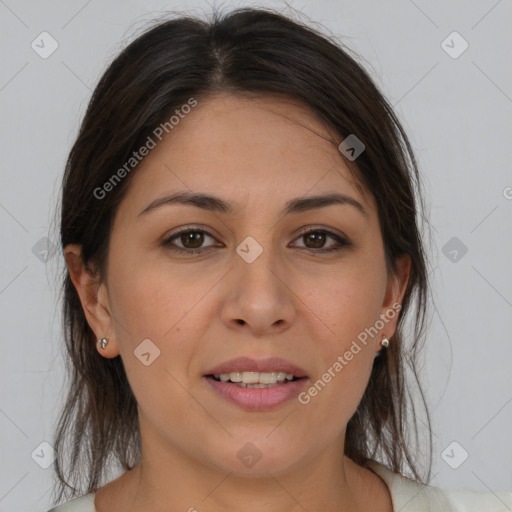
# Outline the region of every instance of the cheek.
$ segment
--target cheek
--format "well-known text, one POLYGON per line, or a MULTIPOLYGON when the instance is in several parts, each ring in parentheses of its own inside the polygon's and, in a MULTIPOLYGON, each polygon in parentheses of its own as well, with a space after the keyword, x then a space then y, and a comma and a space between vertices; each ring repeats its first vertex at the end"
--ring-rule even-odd
POLYGON ((312 311, 316 313, 325 326, 329 326, 329 335, 327 345, 337 350, 342 349, 366 329, 374 325, 378 319, 385 293, 385 268, 374 261, 367 263, 363 261, 335 275, 323 276, 322 279, 312 280, 309 285, 316 281, 316 291, 307 292, 308 301, 312 311))
POLYGON ((316 279, 317 284, 323 283, 323 287, 318 287, 307 293, 308 305, 316 316, 316 320, 312 317, 312 331, 316 333, 315 350, 322 364, 301 403, 310 402, 304 407, 311 407, 316 416, 332 426, 334 435, 336 427, 347 422, 355 411, 361 399, 369 379, 375 356, 375 347, 378 337, 373 329, 378 320, 385 291, 385 267, 374 260, 362 259, 345 270, 328 278, 316 279))
MULTIPOLYGON (((190 398, 182 387, 187 382, 190 363, 197 354, 200 341, 211 320, 205 314, 204 305, 201 300, 218 279, 214 281, 207 276, 193 283, 183 273, 167 270, 150 265, 143 265, 139 271, 133 272, 120 266, 110 274, 109 287, 112 298, 112 312, 117 321, 116 333, 123 362, 130 385, 143 412, 157 420, 177 422, 193 414, 190 410, 190 398), (144 353, 150 354, 144 362, 144 353)), ((199 409, 197 420, 204 420, 199 409)))
POLYGON ((203 308, 203 299, 219 279, 207 273, 191 273, 185 270, 183 266, 162 263, 154 264, 149 262, 139 266, 140 270, 132 271, 128 265, 123 268, 120 266, 112 273, 112 277, 109 281, 110 294, 113 298, 113 313, 127 326, 127 330, 132 338, 154 338, 162 343, 172 334, 185 330, 192 336, 191 325, 200 328, 201 324, 198 314, 203 308), (189 319, 195 316, 194 323, 189 319))

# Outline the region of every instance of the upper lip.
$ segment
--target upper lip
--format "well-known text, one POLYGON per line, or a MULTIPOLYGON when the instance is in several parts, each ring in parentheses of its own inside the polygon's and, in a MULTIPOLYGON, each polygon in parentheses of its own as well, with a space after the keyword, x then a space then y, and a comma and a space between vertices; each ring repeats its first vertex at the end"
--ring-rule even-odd
POLYGON ((273 357, 257 360, 246 357, 239 357, 225 362, 208 370, 205 375, 216 375, 225 374, 233 372, 257 372, 261 373, 266 372, 277 372, 281 371, 293 375, 298 378, 307 376, 305 370, 286 360, 279 358, 273 357))

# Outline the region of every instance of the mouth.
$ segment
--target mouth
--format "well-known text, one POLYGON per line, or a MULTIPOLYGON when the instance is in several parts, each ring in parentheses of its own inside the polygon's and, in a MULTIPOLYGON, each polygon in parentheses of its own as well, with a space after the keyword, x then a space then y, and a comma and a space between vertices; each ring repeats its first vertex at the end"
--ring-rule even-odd
POLYGON ((280 358, 270 358, 263 360, 255 360, 248 358, 239 358, 227 362, 209 370, 203 377, 217 396, 224 398, 230 403, 247 410, 263 410, 275 408, 294 398, 303 389, 308 378, 304 370, 280 358))
POLYGON ((281 371, 275 372, 270 372, 236 371, 238 372, 222 373, 216 375, 210 374, 205 376, 218 382, 223 382, 233 384, 246 389, 261 389, 279 386, 305 378, 306 377, 298 377, 292 374, 281 371))

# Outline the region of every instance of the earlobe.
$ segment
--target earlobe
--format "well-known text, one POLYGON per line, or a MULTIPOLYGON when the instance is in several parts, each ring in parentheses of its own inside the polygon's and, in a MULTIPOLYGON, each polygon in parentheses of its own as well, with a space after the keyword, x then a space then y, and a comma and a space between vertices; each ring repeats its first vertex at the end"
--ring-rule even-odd
POLYGON ((115 357, 119 355, 119 351, 117 347, 117 344, 112 342, 109 338, 102 338, 97 340, 97 348, 99 353, 104 357, 109 359, 115 357))
POLYGON ((106 294, 105 286, 100 280, 100 276, 92 273, 86 268, 81 256, 81 246, 74 244, 70 244, 64 248, 64 256, 70 277, 79 296, 82 307, 88 323, 98 340, 107 338, 110 340, 103 350, 97 342, 97 348, 100 354, 105 357, 110 358, 117 356, 119 352, 114 334, 114 326, 112 317, 106 294))

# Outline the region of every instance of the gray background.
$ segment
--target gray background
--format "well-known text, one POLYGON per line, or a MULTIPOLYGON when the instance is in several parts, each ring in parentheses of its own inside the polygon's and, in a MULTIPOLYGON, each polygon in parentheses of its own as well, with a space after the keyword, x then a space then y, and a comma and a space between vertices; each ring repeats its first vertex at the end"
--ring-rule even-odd
MULTIPOLYGON (((323 0, 309 3, 289 1, 289 5, 320 23, 363 56, 376 81, 394 105, 414 145, 423 175, 434 242, 431 251, 431 276, 434 289, 433 314, 421 373, 432 413, 434 437, 433 484, 445 487, 464 487, 475 490, 512 489, 512 402, 511 341, 512 315, 512 215, 511 128, 512 99, 511 0, 429 2, 408 0, 347 2, 323 0), (470 455, 457 469, 464 456, 464 450, 470 455), (461 55, 465 40, 470 45, 461 55)), ((212 4, 200 1, 187 2, 90 0, 46 1, 0 0, 3 57, 0 79, 0 100, 2 108, 0 219, 3 233, 0 284, 2 357, 0 361, 0 430, 1 434, 0 512, 47 510, 51 502, 52 464, 46 469, 40 466, 51 462, 51 449, 42 443, 50 441, 63 393, 63 357, 56 275, 63 265, 61 254, 50 250, 59 240, 52 222, 64 163, 93 88, 110 59, 143 28, 146 21, 169 9, 208 13, 212 4), (58 49, 45 60, 30 46, 45 30, 58 42, 58 49)), ((221 6, 264 5, 282 8, 284 2, 223 2, 221 6)))

